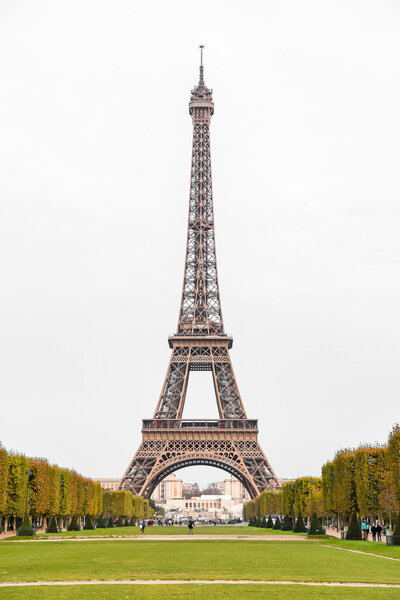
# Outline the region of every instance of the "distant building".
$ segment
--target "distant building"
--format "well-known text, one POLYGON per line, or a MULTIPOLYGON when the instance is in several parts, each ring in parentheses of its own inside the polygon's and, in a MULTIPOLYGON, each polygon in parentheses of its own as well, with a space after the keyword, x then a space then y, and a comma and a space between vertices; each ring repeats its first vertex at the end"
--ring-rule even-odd
POLYGON ((101 485, 102 489, 109 490, 118 490, 121 479, 119 478, 103 478, 97 479, 93 478, 92 480, 95 482, 99 482, 101 485))
POLYGON ((156 504, 161 506, 165 509, 166 513, 170 512, 178 518, 193 516, 203 516, 210 519, 227 519, 241 516, 243 502, 249 500, 249 495, 245 488, 236 478, 232 477, 221 482, 209 484, 206 488, 216 493, 201 494, 197 484, 184 483, 173 474, 167 477, 155 488, 152 497, 156 504))
POLYGON ((152 495, 152 499, 158 504, 163 504, 172 499, 183 498, 183 491, 184 485, 182 480, 177 478, 175 474, 171 474, 164 479, 155 489, 152 495))

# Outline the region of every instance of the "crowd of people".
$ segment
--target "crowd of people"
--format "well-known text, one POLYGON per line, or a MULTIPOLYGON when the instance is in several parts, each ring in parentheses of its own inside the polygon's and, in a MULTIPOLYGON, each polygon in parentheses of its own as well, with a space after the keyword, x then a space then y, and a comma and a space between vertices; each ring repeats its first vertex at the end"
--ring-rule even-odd
MULTIPOLYGON (((145 532, 145 528, 148 526, 153 526, 155 521, 151 520, 142 520, 138 522, 138 527, 139 525, 142 534, 146 533, 145 532)), ((194 520, 190 518, 187 523, 188 531, 189 535, 193 535, 193 531, 195 524, 194 520)), ((173 527, 173 522, 171 522, 167 524, 173 527)), ((162 525, 162 521, 161 523, 159 520, 158 525, 162 525)))

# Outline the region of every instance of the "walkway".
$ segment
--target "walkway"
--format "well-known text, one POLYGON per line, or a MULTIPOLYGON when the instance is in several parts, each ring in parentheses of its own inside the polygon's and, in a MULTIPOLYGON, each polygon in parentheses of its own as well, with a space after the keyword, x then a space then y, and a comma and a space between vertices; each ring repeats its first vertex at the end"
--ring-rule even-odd
POLYGON ((283 535, 199 535, 180 535, 176 536, 170 535, 148 535, 126 536, 107 536, 103 537, 91 536, 64 536, 62 537, 58 536, 42 538, 37 538, 16 540, 16 543, 37 543, 41 542, 88 541, 122 541, 126 540, 153 541, 162 541, 201 540, 218 540, 271 541, 306 541, 308 536, 295 535, 297 536, 283 535))
POLYGON ((62 581, 14 582, 9 582, 0 583, 0 587, 52 586, 99 585, 208 585, 212 584, 247 585, 295 585, 316 587, 320 586, 346 588, 375 588, 400 589, 400 584, 359 583, 320 582, 287 581, 245 580, 158 580, 108 580, 104 581, 96 580, 78 581, 74 580, 62 581))

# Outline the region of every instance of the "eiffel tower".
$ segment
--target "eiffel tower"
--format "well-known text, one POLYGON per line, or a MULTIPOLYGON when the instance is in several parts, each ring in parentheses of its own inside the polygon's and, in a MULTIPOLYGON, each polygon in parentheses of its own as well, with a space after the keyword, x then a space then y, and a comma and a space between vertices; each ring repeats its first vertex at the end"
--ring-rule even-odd
POLYGON ((229 354, 234 339, 225 333, 221 310, 215 246, 210 145, 210 121, 214 111, 212 91, 206 87, 204 79, 203 50, 201 45, 200 75, 198 84, 192 91, 188 110, 193 120, 193 139, 186 260, 182 295, 177 333, 168 338, 172 354, 159 400, 153 418, 143 420, 141 444, 121 480, 119 487, 149 499, 157 485, 169 474, 181 468, 194 465, 209 465, 223 469, 239 479, 253 498, 265 489, 277 489, 279 482, 258 442, 258 421, 247 417, 235 378, 229 354), (203 419, 182 419, 190 371, 211 371, 213 379, 219 416, 219 420, 203 419))

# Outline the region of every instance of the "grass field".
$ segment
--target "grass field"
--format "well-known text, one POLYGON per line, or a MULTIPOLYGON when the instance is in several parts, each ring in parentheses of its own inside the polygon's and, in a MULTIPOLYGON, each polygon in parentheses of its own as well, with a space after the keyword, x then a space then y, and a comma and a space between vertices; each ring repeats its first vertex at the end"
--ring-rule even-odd
POLYGON ((248 540, 146 541, 127 540, 115 541, 85 541, 0 543, 0 581, 40 581, 133 579, 176 579, 180 580, 213 579, 290 581, 400 583, 400 563, 364 554, 355 554, 343 551, 340 547, 326 547, 315 541, 296 541, 281 541, 261 542, 248 540))
MULTIPOLYGON (((289 598, 316 600, 320 598, 358 600, 400 599, 400 589, 386 589, 331 587, 317 585, 323 583, 355 583, 400 584, 400 548, 372 542, 347 542, 328 537, 300 540, 289 532, 287 540, 272 540, 269 535, 277 532, 246 527, 202 527, 197 529, 197 535, 237 534, 238 539, 191 539, 170 539, 171 534, 187 533, 186 528, 148 528, 145 539, 117 539, 101 540, 93 538, 82 540, 70 539, 68 535, 60 535, 62 540, 23 541, 10 538, 0 541, 0 582, 33 582, 100 581, 98 585, 0 587, 0 597, 6 599, 100 599, 215 600, 231 597, 246 600, 278 600, 289 598), (176 580, 189 582, 166 585, 104 584, 101 581, 120 581, 151 580, 176 580), (250 584, 198 584, 198 580, 248 581, 255 582, 250 584), (256 581, 281 582, 316 582, 315 586, 297 585, 257 584, 256 581), (265 535, 264 539, 243 539, 241 535, 265 535), (165 535, 163 540, 151 539, 154 533, 165 535), (388 561, 386 557, 398 559, 388 561)), ((127 528, 121 528, 123 535, 133 535, 127 528)), ((113 536, 119 535, 118 529, 107 530, 113 536)))

